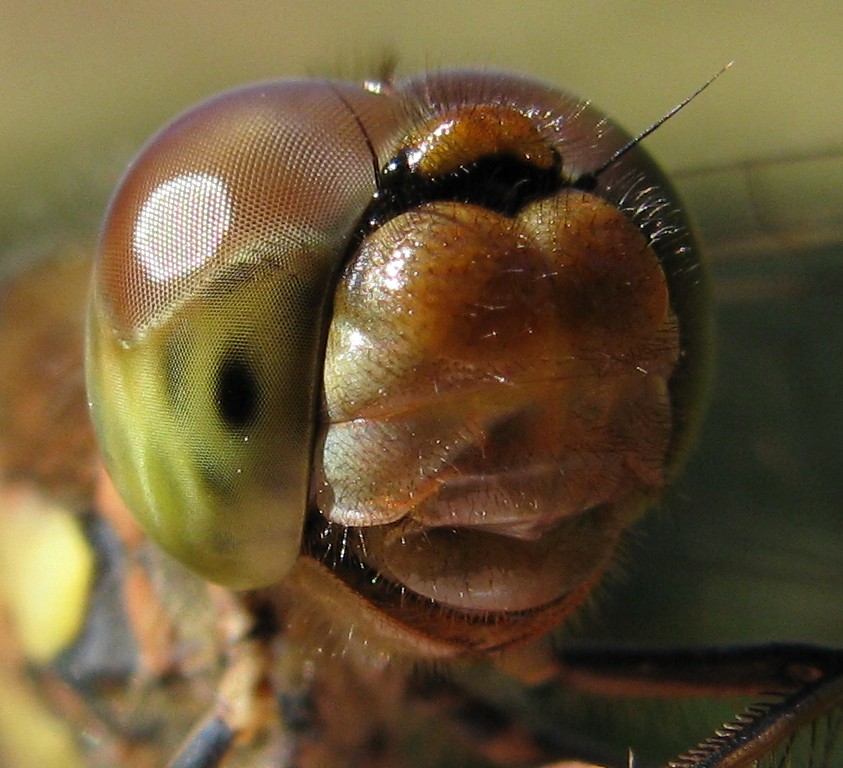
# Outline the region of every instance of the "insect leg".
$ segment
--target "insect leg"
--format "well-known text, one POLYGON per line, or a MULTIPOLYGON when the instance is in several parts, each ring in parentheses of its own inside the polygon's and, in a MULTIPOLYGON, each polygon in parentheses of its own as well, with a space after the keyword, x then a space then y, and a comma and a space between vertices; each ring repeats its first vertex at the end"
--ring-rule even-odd
POLYGON ((567 649, 558 651, 559 679, 565 684, 592 692, 615 696, 714 697, 741 695, 763 697, 767 700, 751 707, 699 745, 670 763, 671 768, 741 768, 751 766, 796 735, 800 729, 813 723, 833 709, 843 705, 843 650, 796 644, 772 644, 768 645, 674 650, 599 648, 567 649))
POLYGON ((169 768, 214 768, 219 765, 231 748, 235 738, 235 733, 231 726, 218 716, 211 716, 201 724, 188 739, 177 755, 170 761, 169 768))
POLYGON ((271 633, 267 633, 262 612, 248 600, 227 600, 233 634, 229 641, 225 671, 219 683, 215 703, 212 710, 193 730, 169 764, 169 768, 217 768, 237 745, 252 743, 266 731, 271 720, 279 715, 269 679, 269 668, 272 660, 271 633))

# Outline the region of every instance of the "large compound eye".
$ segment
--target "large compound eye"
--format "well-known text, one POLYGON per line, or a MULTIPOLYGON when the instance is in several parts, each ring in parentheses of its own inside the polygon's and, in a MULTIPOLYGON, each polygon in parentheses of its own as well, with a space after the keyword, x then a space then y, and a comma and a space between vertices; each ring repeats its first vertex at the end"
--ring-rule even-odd
POLYGON ((298 562, 290 581, 316 600, 325 595, 332 618, 361 623, 361 605, 399 626, 459 648, 497 648, 545 631, 579 603, 607 566, 620 535, 665 485, 681 457, 698 398, 705 320, 700 261, 672 190, 639 147, 595 174, 629 138, 595 110, 534 82, 495 74, 445 73, 371 88, 324 82, 281 83, 234 92, 200 107, 173 124, 148 146, 118 190, 107 220, 94 279, 89 348, 89 378, 94 414, 108 468, 129 506, 161 545, 206 577, 238 588, 279 581, 298 562))
POLYGON ((106 463, 127 504, 142 524, 167 550, 210 579, 238 587, 269 583, 282 577, 298 555, 308 493, 315 414, 318 407, 330 288, 353 229, 374 191, 372 160, 355 116, 382 109, 384 100, 362 89, 317 82, 292 82, 243 89, 208 102, 176 121, 151 142, 133 165, 113 199, 102 236, 93 284, 88 357, 90 400, 106 463))

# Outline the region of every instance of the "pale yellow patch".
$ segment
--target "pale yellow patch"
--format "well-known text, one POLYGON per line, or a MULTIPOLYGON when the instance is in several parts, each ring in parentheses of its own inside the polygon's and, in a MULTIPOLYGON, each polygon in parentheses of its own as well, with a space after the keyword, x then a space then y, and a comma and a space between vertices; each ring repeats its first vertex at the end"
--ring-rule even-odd
POLYGON ((24 655, 33 662, 43 663, 52 659, 75 639, 83 623, 94 570, 94 555, 84 536, 77 518, 67 510, 45 498, 34 489, 6 489, 0 497, 0 597, 5 605, 24 655))

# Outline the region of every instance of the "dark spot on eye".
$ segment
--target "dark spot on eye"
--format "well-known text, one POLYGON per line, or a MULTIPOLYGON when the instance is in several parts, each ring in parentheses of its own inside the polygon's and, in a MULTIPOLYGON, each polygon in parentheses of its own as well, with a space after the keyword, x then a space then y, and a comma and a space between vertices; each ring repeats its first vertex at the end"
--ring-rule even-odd
POLYGON ((248 426, 253 423, 257 413, 259 392, 256 373, 250 363, 239 354, 225 355, 217 371, 216 384, 216 397, 219 416, 226 425, 232 428, 240 428, 248 426))

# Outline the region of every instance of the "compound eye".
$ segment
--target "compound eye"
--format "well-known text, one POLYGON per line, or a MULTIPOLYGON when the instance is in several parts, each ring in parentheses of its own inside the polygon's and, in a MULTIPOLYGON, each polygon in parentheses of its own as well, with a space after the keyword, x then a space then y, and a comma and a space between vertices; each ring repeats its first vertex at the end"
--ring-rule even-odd
POLYGON ((208 578, 235 587, 252 587, 278 580, 298 555, 309 481, 315 415, 318 403, 326 304, 332 280, 354 226, 374 191, 372 159, 353 114, 379 110, 382 100, 360 88, 315 82, 289 82, 243 89, 222 96, 188 112, 151 141, 132 166, 115 195, 105 223, 94 274, 89 326, 88 379, 94 418, 108 469, 128 506, 148 532, 171 553, 208 578))

